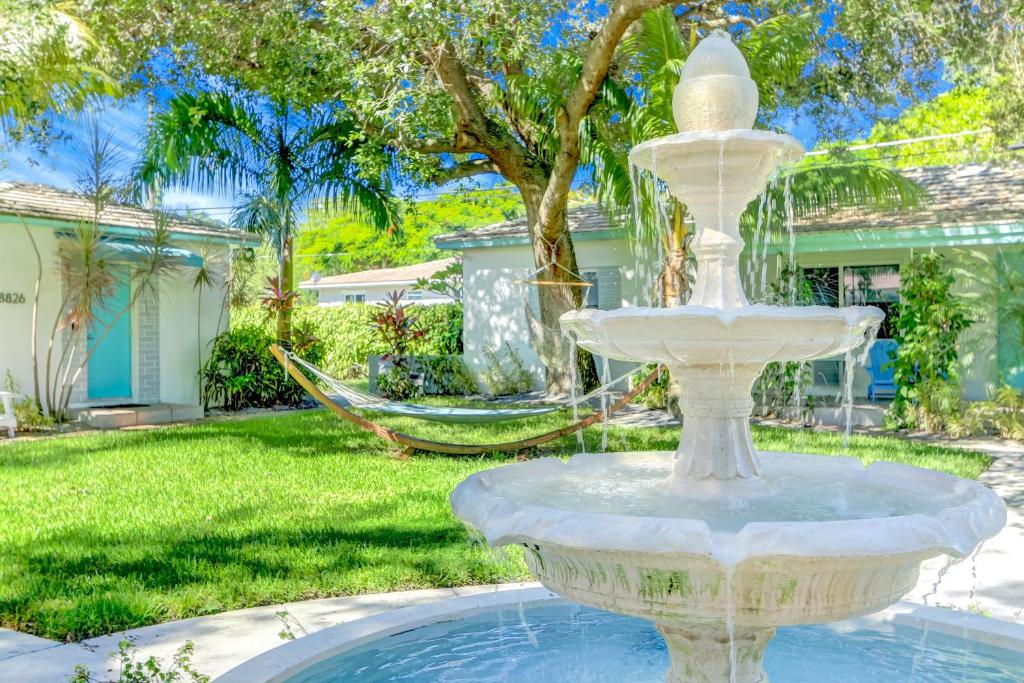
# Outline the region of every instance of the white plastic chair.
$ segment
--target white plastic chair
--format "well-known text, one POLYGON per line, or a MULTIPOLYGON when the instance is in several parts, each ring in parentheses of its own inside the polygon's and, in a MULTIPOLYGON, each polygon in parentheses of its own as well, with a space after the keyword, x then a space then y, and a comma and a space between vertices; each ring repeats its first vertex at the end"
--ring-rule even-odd
POLYGON ((6 427, 9 438, 14 438, 17 422, 15 417, 13 403, 15 396, 12 392, 0 391, 0 402, 2 402, 3 411, 0 415, 0 428, 6 427))

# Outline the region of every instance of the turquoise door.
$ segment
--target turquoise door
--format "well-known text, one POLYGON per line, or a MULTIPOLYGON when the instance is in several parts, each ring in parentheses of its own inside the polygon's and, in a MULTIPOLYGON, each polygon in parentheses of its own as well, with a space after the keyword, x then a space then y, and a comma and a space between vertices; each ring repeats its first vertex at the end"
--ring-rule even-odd
POLYGON ((118 279, 117 287, 112 295, 105 300, 101 310, 96 311, 96 321, 88 335, 88 349, 92 354, 88 362, 87 376, 88 396, 90 400, 121 398, 130 398, 132 394, 131 373, 132 369, 131 311, 124 311, 130 300, 130 285, 128 273, 124 272, 118 279))

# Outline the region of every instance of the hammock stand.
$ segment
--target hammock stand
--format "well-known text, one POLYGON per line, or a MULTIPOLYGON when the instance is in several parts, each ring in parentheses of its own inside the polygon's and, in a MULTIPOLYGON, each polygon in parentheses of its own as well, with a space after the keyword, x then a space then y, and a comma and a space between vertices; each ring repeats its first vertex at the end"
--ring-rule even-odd
POLYGON ((333 400, 305 375, 296 363, 290 362, 277 344, 272 344, 269 350, 290 376, 313 397, 337 416, 383 439, 404 446, 403 455, 410 455, 416 451, 421 451, 454 455, 477 455, 494 452, 519 452, 573 434, 591 425, 599 423, 628 404, 654 382, 663 370, 659 365, 630 391, 603 411, 598 411, 565 427, 521 440, 490 444, 453 444, 429 440, 402 433, 371 421, 343 407, 333 400))

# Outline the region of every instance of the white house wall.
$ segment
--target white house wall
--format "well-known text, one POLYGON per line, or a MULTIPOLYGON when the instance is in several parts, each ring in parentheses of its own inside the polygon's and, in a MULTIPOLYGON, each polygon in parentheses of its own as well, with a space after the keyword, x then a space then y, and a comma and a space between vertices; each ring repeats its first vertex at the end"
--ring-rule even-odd
MULTIPOLYGON (((478 377, 488 368, 483 351, 489 345, 499 350, 507 343, 516 351, 534 376, 537 388, 543 385, 544 368, 530 341, 524 309, 524 299, 536 301, 535 286, 516 284, 516 280, 531 279, 534 268, 530 247, 524 245, 498 248, 466 249, 463 253, 464 291, 464 348, 466 365, 478 377)), ((612 302, 603 297, 602 309, 630 305, 635 301, 635 259, 624 239, 579 241, 574 244, 580 270, 615 268, 619 270, 620 301, 612 302)), ((614 377, 624 371, 625 365, 613 361, 610 370, 614 377)))
POLYGON ((384 301, 391 292, 406 290, 406 297, 401 301, 405 304, 421 304, 452 303, 452 298, 433 292, 422 292, 422 299, 408 299, 408 293, 415 285, 369 285, 357 287, 334 288, 327 286, 319 286, 315 290, 318 294, 318 304, 322 306, 334 306, 346 304, 346 295, 365 294, 365 303, 371 304, 384 301))
MULTIPOLYGON (((32 319, 33 297, 38 271, 37 259, 26 232, 21 226, 1 225, 0 230, 0 296, 9 295, 24 296, 24 303, 9 303, 0 300, 0 376, 10 371, 23 394, 31 394, 33 390, 30 331, 32 319)), ((56 256, 56 238, 51 229, 31 229, 43 260, 43 286, 40 292, 37 344, 42 364, 53 322, 60 304, 61 288, 56 256)))
POLYGON ((199 400, 198 387, 199 351, 204 363, 209 357, 212 341, 215 336, 229 327, 228 310, 221 312, 224 301, 224 293, 221 287, 204 287, 201 294, 202 302, 200 307, 200 293, 192 287, 188 271, 181 271, 163 279, 160 289, 160 380, 162 401, 170 403, 197 404, 199 400))

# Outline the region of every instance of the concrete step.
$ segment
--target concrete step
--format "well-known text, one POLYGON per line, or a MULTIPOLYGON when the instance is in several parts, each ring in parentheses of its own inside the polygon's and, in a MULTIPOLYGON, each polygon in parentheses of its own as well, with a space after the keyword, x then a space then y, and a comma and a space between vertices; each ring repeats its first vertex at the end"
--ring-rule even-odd
POLYGON ((198 420, 204 418, 204 411, 201 405, 158 403, 149 405, 109 407, 82 407, 77 412, 78 420, 94 428, 101 429, 114 429, 144 425, 151 425, 198 420))

